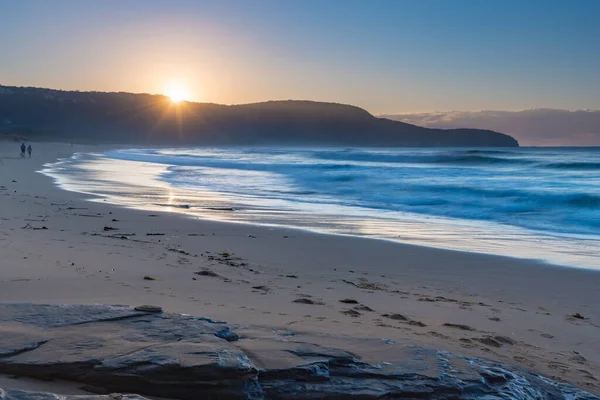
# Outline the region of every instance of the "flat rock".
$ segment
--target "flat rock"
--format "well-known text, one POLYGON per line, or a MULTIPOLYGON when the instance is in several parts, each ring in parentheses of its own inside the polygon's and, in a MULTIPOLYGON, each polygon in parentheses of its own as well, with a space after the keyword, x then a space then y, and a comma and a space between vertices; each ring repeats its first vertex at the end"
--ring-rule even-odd
POLYGON ((17 390, 5 390, 0 388, 0 400, 147 400, 146 398, 138 395, 125 395, 121 394, 101 395, 61 395, 44 392, 36 392, 17 390))
POLYGON ((128 306, 112 305, 70 305, 66 306, 60 305, 43 305, 24 303, 19 304, 2 304, 0 312, 0 322, 19 322, 45 328, 49 328, 82 324, 92 322, 113 321, 137 317, 148 313, 136 311, 132 308, 128 306))
MULTIPOLYGON (((67 306, 0 303, 0 373, 43 379, 64 379, 103 389, 99 393, 121 392, 177 399, 340 399, 350 397, 364 399, 408 398, 419 399, 560 399, 587 400, 599 398, 567 384, 556 382, 527 371, 427 348, 404 345, 373 338, 354 338, 296 333, 292 337, 285 332, 259 327, 235 327, 206 318, 141 310, 126 306, 80 305, 67 306)), ((110 400, 109 396, 59 396, 46 393, 38 394, 16 391, 0 391, 0 399, 29 400, 63 399, 110 400)), ((141 397, 122 396, 127 400, 141 397)))

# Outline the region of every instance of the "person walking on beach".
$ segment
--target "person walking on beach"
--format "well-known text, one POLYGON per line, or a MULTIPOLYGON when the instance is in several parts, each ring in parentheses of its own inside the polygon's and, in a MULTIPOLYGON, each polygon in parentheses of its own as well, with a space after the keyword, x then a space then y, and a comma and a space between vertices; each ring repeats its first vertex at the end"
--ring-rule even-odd
POLYGON ((26 147, 24 141, 21 146, 21 157, 24 158, 25 156, 26 147))
POLYGON ((31 144, 30 144, 27 149, 27 150, 29 157, 30 158, 31 158, 32 148, 31 144))

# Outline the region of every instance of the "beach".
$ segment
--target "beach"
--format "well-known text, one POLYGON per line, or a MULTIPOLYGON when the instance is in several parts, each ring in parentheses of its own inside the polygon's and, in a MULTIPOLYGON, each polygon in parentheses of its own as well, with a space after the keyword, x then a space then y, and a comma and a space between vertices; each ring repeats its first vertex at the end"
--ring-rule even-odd
POLYGON ((521 367, 576 386, 600 395, 600 311, 597 297, 600 273, 594 270, 562 267, 524 259, 444 250, 373 239, 321 234, 300 230, 210 221, 168 212, 137 210, 89 200, 90 196, 61 190, 46 176, 37 172, 46 164, 79 152, 97 152, 110 147, 61 143, 33 143, 33 159, 18 158, 18 143, 3 140, 0 144, 0 302, 27 302, 57 304, 93 303, 138 305, 151 303, 171 312, 204 316, 233 324, 274 327, 279 329, 352 337, 380 338, 438 349, 521 367))

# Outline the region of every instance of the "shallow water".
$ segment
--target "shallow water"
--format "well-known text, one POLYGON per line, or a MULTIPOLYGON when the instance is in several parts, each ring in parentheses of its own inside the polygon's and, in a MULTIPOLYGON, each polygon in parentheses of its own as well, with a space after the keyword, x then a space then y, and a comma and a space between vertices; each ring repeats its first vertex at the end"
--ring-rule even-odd
POLYGON ((600 148, 436 149, 291 148, 232 148, 135 149, 111 151, 101 154, 78 154, 71 158, 47 165, 43 172, 53 177, 65 189, 100 196, 110 202, 137 208, 180 212, 208 219, 295 227, 331 233, 365 236, 450 249, 532 258, 570 266, 600 268, 600 148))

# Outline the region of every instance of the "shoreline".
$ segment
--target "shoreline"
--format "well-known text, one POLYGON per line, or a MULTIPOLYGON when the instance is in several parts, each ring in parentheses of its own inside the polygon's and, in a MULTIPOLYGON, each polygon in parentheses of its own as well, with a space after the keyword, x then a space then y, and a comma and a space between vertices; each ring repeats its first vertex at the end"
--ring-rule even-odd
MULTIPOLYGON (((363 240, 378 241, 404 246, 445 251, 446 252, 472 254, 504 259, 508 261, 515 260, 538 264, 542 266, 554 268, 580 269, 600 272, 592 268, 569 265, 563 265, 540 259, 494 254, 483 252, 451 249, 421 244, 406 243, 390 238, 371 236, 363 236, 356 234, 330 232, 314 228, 252 222, 248 221, 230 220, 219 220, 187 213, 176 210, 176 206, 172 211, 150 208, 146 209, 129 206, 115 202, 107 201, 100 195, 65 189, 55 182, 55 186, 64 191, 73 193, 76 196, 82 196, 79 200, 101 204, 105 204, 115 208, 119 208, 146 213, 148 212, 157 213, 168 217, 177 217, 192 221, 239 226, 241 230, 244 227, 253 227, 266 230, 276 230, 285 233, 289 236, 295 232, 312 235, 332 236, 342 238, 347 238, 363 240)), ((34 171, 50 178, 53 179, 42 171, 34 171)), ((156 205, 160 207, 164 205, 156 205)))
POLYGON ((104 149, 93 154, 79 153, 78 157, 45 166, 40 172, 52 178, 60 188, 91 197, 90 201, 107 202, 118 206, 153 212, 177 213, 210 222, 231 222, 280 229, 297 229, 313 233, 383 240, 390 242, 463 252, 503 256, 568 267, 598 270, 596 258, 600 251, 600 237, 529 229, 525 227, 507 225, 499 221, 454 218, 433 214, 417 214, 409 212, 384 210, 374 211, 349 204, 326 202, 322 209, 315 206, 319 203, 290 202, 276 196, 267 198, 247 196, 242 191, 231 194, 198 187, 194 189, 179 186, 163 179, 163 175, 172 175, 170 164, 159 161, 146 161, 108 156, 104 157, 101 153, 114 153, 124 149, 104 149), (132 170, 124 177, 114 177, 122 170, 132 170))
POLYGON ((157 304, 170 311, 222 319, 235 324, 250 324, 302 331, 353 336, 389 338, 404 343, 412 343, 519 366, 552 377, 557 377, 598 395, 600 391, 600 345, 596 339, 600 328, 600 310, 596 308, 599 272, 515 258, 439 249, 377 239, 316 233, 289 228, 234 224, 187 218, 177 213, 137 211, 100 201, 88 202, 84 195, 59 189, 47 176, 36 172, 42 164, 75 151, 66 144, 36 143, 33 160, 9 158, 13 143, 0 141, 0 185, 7 188, 0 191, 0 247, 6 267, 0 268, 0 302, 157 304), (486 336, 509 337, 516 343, 485 346, 476 339, 486 336), (356 310, 354 305, 338 301, 351 298, 374 311, 356 310), (425 327, 384 316, 398 314, 425 327), (473 330, 449 327, 443 324, 466 325, 473 330), (576 312, 585 316, 583 321, 568 316, 576 312), (156 280, 144 280, 145 275, 156 280))

